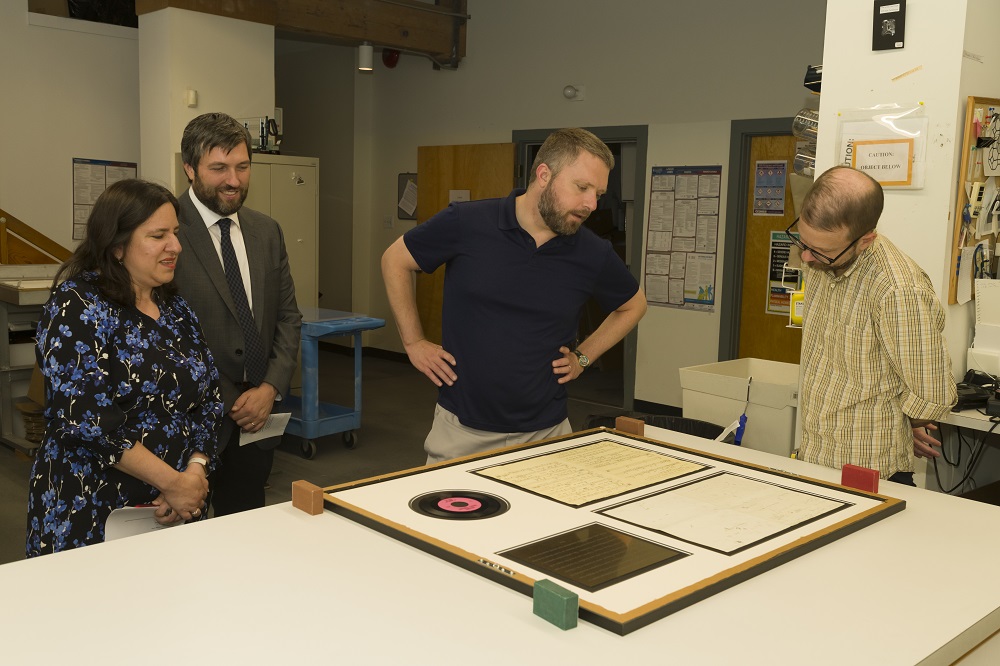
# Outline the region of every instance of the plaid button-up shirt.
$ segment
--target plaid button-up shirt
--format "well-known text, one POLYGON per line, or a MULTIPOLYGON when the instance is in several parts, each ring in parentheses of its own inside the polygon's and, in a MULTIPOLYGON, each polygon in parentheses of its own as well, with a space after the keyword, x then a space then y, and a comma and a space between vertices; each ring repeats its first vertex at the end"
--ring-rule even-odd
POLYGON ((913 472, 913 437, 909 418, 937 420, 945 416, 958 399, 944 337, 945 313, 925 272, 884 237, 879 236, 843 275, 836 277, 831 273, 806 267, 800 398, 802 436, 799 458, 838 469, 848 463, 878 470, 882 479, 898 472, 913 472))

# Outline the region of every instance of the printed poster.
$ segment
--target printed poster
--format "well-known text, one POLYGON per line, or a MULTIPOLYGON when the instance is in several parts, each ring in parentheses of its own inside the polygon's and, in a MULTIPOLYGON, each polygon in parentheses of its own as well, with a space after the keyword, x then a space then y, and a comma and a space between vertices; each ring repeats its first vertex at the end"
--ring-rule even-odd
POLYGON ((791 294, 798 286, 798 271, 785 272, 784 266, 788 261, 792 244, 788 235, 783 231, 771 231, 769 247, 769 269, 768 290, 766 304, 766 313, 788 317, 790 312, 790 304, 791 294))
POLYGON ((79 158, 73 158, 73 240, 81 240, 85 237, 87 220, 95 202, 108 186, 121 180, 137 177, 137 163, 108 161, 79 158))
POLYGON ((644 289, 650 305, 705 311, 714 311, 722 166, 685 167, 653 167, 651 171, 650 202, 646 233, 644 289))
POLYGON ((755 166, 754 189, 754 201, 753 216, 783 216, 785 212, 784 204, 785 200, 787 165, 787 161, 757 161, 755 166))

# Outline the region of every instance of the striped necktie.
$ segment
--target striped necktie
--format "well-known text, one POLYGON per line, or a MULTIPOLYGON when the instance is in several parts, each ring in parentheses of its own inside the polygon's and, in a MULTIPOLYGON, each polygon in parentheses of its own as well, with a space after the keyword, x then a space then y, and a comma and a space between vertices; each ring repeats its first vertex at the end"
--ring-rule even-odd
POLYGON ((244 340, 244 365, 247 382, 257 387, 265 377, 266 365, 258 331, 251 311, 242 277, 230 235, 231 219, 223 218, 217 222, 221 232, 221 250, 226 278, 239 318, 244 340))

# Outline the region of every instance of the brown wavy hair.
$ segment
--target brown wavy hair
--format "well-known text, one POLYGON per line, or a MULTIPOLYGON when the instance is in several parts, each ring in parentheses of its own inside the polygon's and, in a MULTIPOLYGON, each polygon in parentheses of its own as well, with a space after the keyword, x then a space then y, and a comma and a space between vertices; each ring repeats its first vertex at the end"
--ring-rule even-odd
MULTIPOLYGON (((86 236, 73 253, 58 269, 52 286, 58 285, 62 279, 74 277, 85 271, 95 271, 98 275, 96 284, 107 299, 124 306, 135 306, 135 294, 131 275, 118 258, 128 245, 134 230, 145 222, 163 205, 170 204, 177 214, 179 204, 173 194, 162 185, 138 179, 126 179, 112 184, 99 196, 87 221, 86 236)), ((153 288, 153 297, 156 303, 164 303, 178 291, 172 282, 153 288)))

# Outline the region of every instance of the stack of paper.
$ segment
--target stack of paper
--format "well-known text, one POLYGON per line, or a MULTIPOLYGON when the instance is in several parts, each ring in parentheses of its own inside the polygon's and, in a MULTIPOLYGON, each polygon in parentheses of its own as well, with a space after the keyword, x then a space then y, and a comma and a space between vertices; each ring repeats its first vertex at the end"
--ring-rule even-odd
POLYGON ((969 349, 967 359, 968 369, 980 370, 994 376, 1000 375, 1000 280, 976 279, 975 286, 976 322, 973 347, 969 349))

